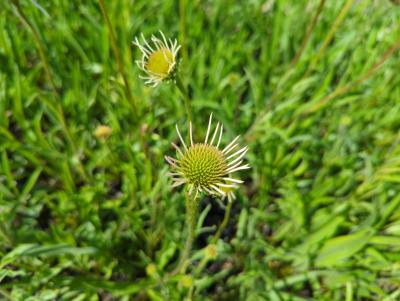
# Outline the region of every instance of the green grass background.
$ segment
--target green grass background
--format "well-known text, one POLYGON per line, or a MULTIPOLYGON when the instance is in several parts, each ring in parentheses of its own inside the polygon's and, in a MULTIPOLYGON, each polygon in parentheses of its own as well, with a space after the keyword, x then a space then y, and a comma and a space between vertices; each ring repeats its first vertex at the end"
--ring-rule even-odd
POLYGON ((385 0, 328 0, 325 4, 298 63, 291 63, 319 6, 318 0, 179 1, 106 1, 106 8, 113 27, 136 109, 128 97, 110 42, 109 33, 97 1, 37 0, 43 10, 28 0, 13 1, 3 0, 0 4, 0 300, 201 300, 324 300, 328 301, 377 300, 400 300, 400 63, 398 50, 400 34, 400 8, 385 0), (218 256, 207 264, 204 270, 196 272, 197 263, 204 257, 204 248, 224 216, 217 200, 203 198, 200 206, 199 231, 187 276, 168 274, 176 265, 186 237, 184 196, 181 188, 174 190, 165 174, 168 168, 162 156, 174 154, 169 142, 176 141, 175 123, 187 133, 187 122, 181 96, 173 84, 164 84, 154 89, 143 85, 134 62, 141 54, 130 42, 142 32, 147 37, 161 29, 169 37, 176 37, 184 44, 180 69, 184 82, 190 86, 194 116, 195 138, 204 138, 209 113, 225 125, 224 144, 239 134, 250 149, 247 159, 252 168, 239 174, 246 181, 238 192, 228 227, 217 244, 218 256), (110 126, 114 132, 107 141, 98 141, 92 133, 101 123, 110 126), (54 84, 52 89, 43 58, 54 84))

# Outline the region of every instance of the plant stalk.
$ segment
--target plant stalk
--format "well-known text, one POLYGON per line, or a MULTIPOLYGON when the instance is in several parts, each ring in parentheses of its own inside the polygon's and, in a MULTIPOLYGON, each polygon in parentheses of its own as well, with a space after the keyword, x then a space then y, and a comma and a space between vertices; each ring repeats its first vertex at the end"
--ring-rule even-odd
POLYGON ((104 3, 104 0, 99 0, 99 4, 110 35, 111 45, 117 62, 118 68, 123 80, 126 93, 126 95, 132 107, 133 113, 136 118, 137 116, 137 106, 135 100, 132 95, 128 79, 127 78, 119 49, 117 45, 117 44, 114 32, 104 3))
POLYGON ((176 268, 172 273, 172 276, 185 271, 187 263, 192 247, 195 236, 196 227, 197 209, 198 202, 197 201, 198 194, 196 191, 193 198, 190 197, 188 189, 186 192, 185 198, 186 212, 186 221, 188 229, 188 233, 184 248, 179 262, 176 268))
POLYGON ((226 207, 224 218, 219 227, 211 242, 213 244, 214 244, 218 241, 221 236, 222 232, 225 228, 228 223, 233 202, 230 198, 226 207))
POLYGON ((326 0, 320 0, 317 10, 308 27, 307 30, 300 47, 296 53, 293 59, 290 64, 291 67, 294 67, 297 63, 303 52, 309 40, 314 29, 321 12, 324 6, 326 0))
POLYGON ((186 36, 186 0, 179 0, 179 19, 180 39, 180 43, 182 47, 181 51, 182 55, 182 59, 185 64, 186 64, 188 55, 187 51, 186 36))
POLYGON ((322 45, 312 61, 311 62, 307 71, 303 77, 304 78, 308 77, 308 76, 313 70, 316 66, 319 60, 322 56, 325 51, 332 40, 336 32, 343 21, 349 10, 354 1, 355 0, 347 0, 344 5, 338 16, 336 18, 326 37, 322 44, 322 45))
MULTIPOLYGON (((232 206, 233 202, 230 198, 228 202, 225 212, 224 218, 219 227, 216 233, 212 239, 210 244, 214 244, 218 241, 220 237, 222 232, 225 228, 228 223, 232 206)), ((195 271, 195 275, 199 275, 205 267, 207 263, 210 259, 208 256, 204 256, 200 262, 196 270, 195 271)))
POLYGON ((179 75, 180 74, 177 74, 176 79, 176 83, 178 88, 182 94, 182 95, 184 99, 184 103, 186 111, 188 118, 189 121, 192 121, 192 110, 189 96, 187 88, 184 85, 179 75))

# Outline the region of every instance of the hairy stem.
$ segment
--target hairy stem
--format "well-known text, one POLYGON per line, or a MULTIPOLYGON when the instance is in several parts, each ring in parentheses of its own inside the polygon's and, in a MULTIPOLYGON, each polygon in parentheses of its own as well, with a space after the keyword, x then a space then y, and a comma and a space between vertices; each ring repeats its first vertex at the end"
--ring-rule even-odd
POLYGON ((185 197, 186 211, 186 221, 188 229, 188 233, 184 248, 179 262, 176 268, 172 273, 172 276, 185 271, 187 263, 192 247, 195 236, 196 225, 197 211, 197 193, 191 198, 187 189, 185 197))

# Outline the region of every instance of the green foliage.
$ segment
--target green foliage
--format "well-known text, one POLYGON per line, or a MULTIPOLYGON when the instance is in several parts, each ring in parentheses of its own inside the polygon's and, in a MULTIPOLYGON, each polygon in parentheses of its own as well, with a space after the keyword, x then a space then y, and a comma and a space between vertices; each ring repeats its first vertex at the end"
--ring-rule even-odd
POLYGON ((133 109, 112 49, 108 30, 97 1, 0 1, 0 299, 13 300, 214 300, 347 300, 398 300, 400 296, 400 117, 400 63, 398 50, 383 56, 399 39, 400 8, 385 0, 354 1, 333 34, 326 48, 321 48, 347 0, 326 1, 308 41, 297 63, 291 63, 305 36, 320 1, 263 0, 235 1, 105 1, 137 110, 133 109), (130 42, 142 32, 148 37, 159 30, 171 37, 184 38, 182 54, 187 56, 180 66, 183 81, 190 86, 196 137, 203 137, 210 112, 225 125, 224 144, 240 133, 250 149, 247 158, 252 169, 240 173, 246 181, 237 194, 228 225, 217 244, 217 258, 208 258, 203 251, 224 216, 220 201, 201 197, 197 234, 187 275, 171 275, 186 239, 184 194, 182 189, 172 189, 163 155, 174 154, 169 142, 178 140, 173 125, 187 123, 182 96, 173 84, 163 84, 155 89, 144 86, 134 62, 141 54, 130 42), (99 140, 92 134, 98 125, 107 125, 113 130, 109 139, 99 140), (185 12, 185 19, 180 19, 179 8, 185 12))

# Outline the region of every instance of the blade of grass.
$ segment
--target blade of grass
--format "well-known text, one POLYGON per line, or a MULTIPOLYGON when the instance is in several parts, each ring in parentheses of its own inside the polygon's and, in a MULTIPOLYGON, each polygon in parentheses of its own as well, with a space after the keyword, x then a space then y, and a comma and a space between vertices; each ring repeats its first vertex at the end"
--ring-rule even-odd
POLYGON ((135 100, 133 97, 128 79, 127 78, 119 49, 117 45, 116 39, 115 36, 105 5, 104 0, 99 0, 99 4, 101 9, 102 14, 106 23, 110 37, 112 47, 117 63, 120 74, 121 75, 124 82, 124 86, 126 94, 127 97, 132 107, 132 112, 137 119, 138 115, 137 110, 137 105, 135 100))

